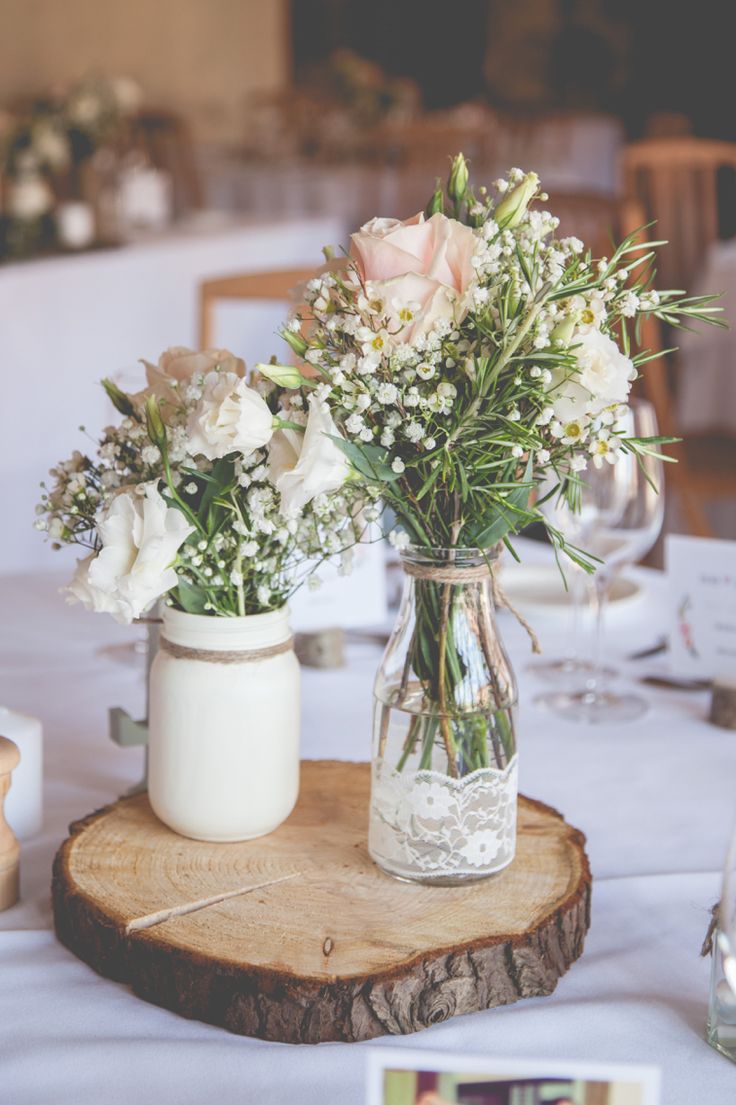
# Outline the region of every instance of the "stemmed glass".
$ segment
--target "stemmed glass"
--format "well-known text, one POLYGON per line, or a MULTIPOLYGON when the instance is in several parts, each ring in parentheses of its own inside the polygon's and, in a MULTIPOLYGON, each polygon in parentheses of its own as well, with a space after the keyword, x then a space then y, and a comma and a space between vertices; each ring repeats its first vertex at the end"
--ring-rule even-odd
POLYGON ((721 900, 719 905, 712 948, 711 986, 707 1030, 707 1041, 715 1048, 732 1060, 736 1062, 736 831, 732 836, 725 867, 721 900))
MULTIPOLYGON (((559 684, 563 680, 563 686, 580 681, 579 677, 594 670, 592 662, 579 654, 582 616, 586 603, 588 584, 586 573, 571 561, 565 572, 570 598, 570 617, 567 652, 564 656, 530 663, 527 668, 540 679, 559 684)), ((553 527, 561 533, 569 544, 585 548, 585 534, 582 515, 572 511, 569 505, 554 489, 543 485, 540 489, 539 508, 553 527)), ((549 695, 541 694, 534 701, 545 704, 549 695)), ((605 675, 609 677, 616 674, 613 669, 605 668, 605 675)))
MULTIPOLYGON (((658 456, 645 453, 638 456, 621 450, 614 464, 590 465, 584 476, 581 509, 581 543, 586 551, 598 557, 601 562, 593 578, 596 623, 590 672, 580 690, 545 696, 545 703, 565 718, 592 723, 634 720, 647 711, 649 705, 641 696, 631 693, 616 693, 605 686, 606 673, 601 664, 605 609, 613 580, 622 568, 641 559, 654 545, 661 529, 664 511, 663 486, 663 464, 658 456)), ((625 437, 654 438, 658 433, 656 417, 652 404, 637 398, 619 419, 616 430, 625 437)))

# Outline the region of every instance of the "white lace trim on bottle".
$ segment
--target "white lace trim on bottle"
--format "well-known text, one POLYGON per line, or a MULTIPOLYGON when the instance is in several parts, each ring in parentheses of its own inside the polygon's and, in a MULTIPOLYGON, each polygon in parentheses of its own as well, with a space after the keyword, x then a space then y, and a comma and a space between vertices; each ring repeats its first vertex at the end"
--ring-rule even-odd
POLYGON ((517 760, 515 755, 505 769, 482 768, 458 780, 432 770, 401 773, 381 759, 374 760, 372 775, 370 853, 392 869, 406 868, 433 877, 489 874, 504 868, 513 860, 515 849, 518 781, 517 760))

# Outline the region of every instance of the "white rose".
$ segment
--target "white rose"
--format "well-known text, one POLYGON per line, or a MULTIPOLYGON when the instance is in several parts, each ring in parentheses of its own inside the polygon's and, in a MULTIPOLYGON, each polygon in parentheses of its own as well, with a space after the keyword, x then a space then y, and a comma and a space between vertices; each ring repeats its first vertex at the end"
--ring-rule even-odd
POLYGON ((7 208, 10 215, 19 220, 31 221, 39 218, 48 212, 53 204, 53 197, 50 189, 43 177, 34 173, 29 173, 16 179, 10 187, 7 203, 7 208))
POLYGON ((206 377, 202 397, 189 419, 187 451, 193 456, 201 455, 212 461, 235 452, 247 456, 268 443, 273 433, 273 417, 265 401, 258 392, 248 386, 242 378, 231 372, 210 372, 206 377))
POLYGON ((586 334, 575 335, 578 346, 574 351, 578 362, 578 371, 573 374, 567 369, 559 369, 553 375, 550 390, 555 416, 564 424, 588 415, 594 415, 614 404, 626 402, 637 372, 631 360, 623 354, 613 340, 596 329, 590 329, 586 334))
POLYGON ((194 375, 205 375, 219 367, 223 373, 232 373, 241 377, 245 377, 245 363, 227 350, 217 349, 194 351, 186 347, 171 347, 161 354, 156 365, 142 361, 145 368, 148 388, 133 398, 144 400, 150 395, 154 395, 164 404, 177 396, 179 392, 187 386, 194 375))
POLYGON ((330 436, 340 436, 327 406, 310 394, 308 419, 304 435, 289 429, 276 431, 269 451, 269 477, 280 493, 282 514, 288 517, 296 514, 317 495, 336 490, 349 478, 350 466, 345 455, 330 436))
POLYGON ((67 591, 71 601, 80 601, 87 609, 111 613, 120 623, 129 623, 144 612, 158 599, 177 584, 177 576, 173 566, 179 549, 193 530, 180 510, 168 506, 158 489, 157 480, 142 486, 144 494, 122 492, 115 497, 109 507, 98 519, 97 530, 103 546, 100 551, 78 562, 77 571, 67 591))

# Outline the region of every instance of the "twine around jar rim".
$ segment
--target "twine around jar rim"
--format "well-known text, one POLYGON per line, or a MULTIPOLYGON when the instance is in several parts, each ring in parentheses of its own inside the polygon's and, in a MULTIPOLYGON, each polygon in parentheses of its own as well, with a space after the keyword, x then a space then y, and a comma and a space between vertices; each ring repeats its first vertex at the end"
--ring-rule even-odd
POLYGON ((158 647, 178 659, 188 659, 211 663, 230 664, 254 662, 272 657, 293 650, 294 638, 292 634, 285 640, 270 646, 258 648, 239 650, 223 650, 192 648, 174 643, 161 636, 158 647))
POLYGON ((401 565, 406 574, 418 580, 448 584, 460 584, 468 582, 477 582, 490 581, 495 606, 504 606, 525 630, 530 638, 533 653, 538 654, 542 651, 537 634, 521 613, 511 603, 498 582, 492 564, 487 563, 468 567, 423 565, 404 560, 401 565))

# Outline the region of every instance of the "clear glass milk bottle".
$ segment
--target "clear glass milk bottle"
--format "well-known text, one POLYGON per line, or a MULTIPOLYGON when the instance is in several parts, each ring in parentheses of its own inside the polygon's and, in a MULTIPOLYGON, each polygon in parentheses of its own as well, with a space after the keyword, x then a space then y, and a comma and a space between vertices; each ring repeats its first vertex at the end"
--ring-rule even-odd
POLYGON ((516 682, 496 628, 491 572, 499 550, 410 548, 401 553, 406 582, 398 617, 374 684, 374 725, 369 847, 374 862, 395 877, 449 886, 486 877, 502 870, 514 860, 517 799, 516 682))

